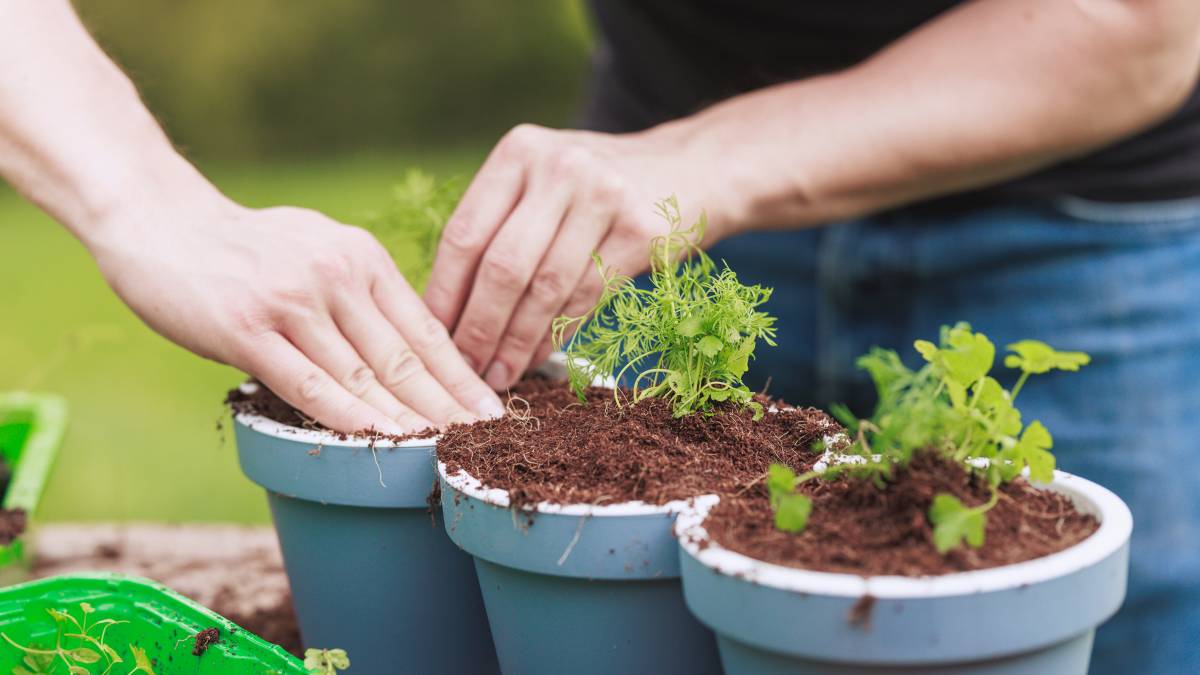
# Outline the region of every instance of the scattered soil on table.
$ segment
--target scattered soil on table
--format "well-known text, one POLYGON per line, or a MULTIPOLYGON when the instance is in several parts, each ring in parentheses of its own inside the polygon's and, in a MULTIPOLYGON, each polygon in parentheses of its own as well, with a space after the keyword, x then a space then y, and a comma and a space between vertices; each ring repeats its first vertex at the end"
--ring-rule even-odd
MULTIPOLYGON (((227 393, 225 403, 236 414, 258 415, 289 426, 330 433, 340 440, 356 438, 397 443, 413 439, 430 437, 432 432, 426 431, 403 435, 385 434, 369 429, 348 433, 332 430, 294 408, 263 385, 257 383, 252 393, 246 393, 240 388, 234 388, 227 393)), ((319 455, 319 448, 310 454, 319 455)))
POLYGON ((638 500, 655 505, 711 493, 732 494, 761 480, 772 461, 806 468, 821 457, 812 447, 824 437, 841 431, 841 427, 826 414, 814 408, 798 409, 760 396, 760 403, 780 409, 754 422, 752 410, 729 408, 711 416, 696 415, 675 418, 669 402, 657 398, 617 405, 612 389, 594 388, 587 391, 585 406, 564 383, 532 378, 515 385, 509 396, 510 415, 498 419, 448 427, 438 442, 438 456, 453 474, 462 468, 491 488, 506 489, 514 506, 527 506, 541 502, 605 504, 638 500))
POLYGON ((868 575, 924 576, 988 568, 1030 560, 1064 550, 1093 534, 1100 524, 1093 516, 1079 513, 1067 496, 1035 488, 1022 478, 1002 486, 999 503, 988 512, 984 546, 980 548, 958 547, 944 556, 936 552, 927 513, 936 493, 950 493, 970 507, 986 502, 990 493, 985 481, 966 471, 962 466, 928 452, 916 453, 910 466, 897 472, 882 490, 869 481, 844 477, 829 481, 815 480, 804 483, 798 489, 813 498, 813 509, 805 532, 795 534, 778 531, 774 526, 766 488, 761 483, 739 496, 721 499, 704 524, 712 539, 723 547, 771 563, 813 570, 868 575))
POLYGON ((213 610, 248 631, 274 644, 281 646, 290 653, 303 659, 304 650, 296 616, 290 594, 286 594, 275 604, 249 611, 221 607, 220 598, 214 603, 213 610))
POLYGON ((0 546, 11 544, 19 536, 24 533, 27 525, 27 517, 26 512, 22 509, 0 509, 0 546))
POLYGON ((201 631, 194 636, 194 644, 192 654, 198 657, 203 655, 212 645, 217 644, 220 640, 220 633, 218 627, 211 627, 201 631))

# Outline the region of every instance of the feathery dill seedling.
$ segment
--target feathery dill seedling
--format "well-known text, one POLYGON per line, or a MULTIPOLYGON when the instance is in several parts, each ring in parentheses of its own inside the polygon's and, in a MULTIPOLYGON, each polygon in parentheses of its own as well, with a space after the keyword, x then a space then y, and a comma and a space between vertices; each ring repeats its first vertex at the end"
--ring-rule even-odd
POLYGON ((389 251, 401 272, 415 290, 422 291, 429 275, 443 229, 463 193, 462 181, 455 179, 440 181, 418 170, 410 170, 402 181, 393 187, 390 202, 383 210, 368 213, 364 225, 389 251))
POLYGON ((596 265, 605 282, 602 295, 595 308, 579 317, 560 317, 553 322, 552 335, 555 347, 566 351, 570 385, 583 401, 583 392, 598 375, 608 376, 617 382, 643 364, 652 365, 635 376, 631 389, 633 401, 659 396, 672 402, 675 417, 699 412, 710 414, 717 403, 727 402, 756 409, 756 417, 763 412, 742 380, 759 339, 773 346, 775 318, 757 309, 770 298, 771 289, 743 284, 726 264, 719 269, 699 247, 707 221, 704 215, 693 225, 684 229, 677 200, 673 197, 656 204, 658 212, 669 224, 669 232, 652 240, 650 248, 650 289, 637 288, 630 277, 614 273, 596 256, 596 265), (571 328, 580 328, 570 345, 565 344, 571 328))
POLYGON ((1055 370, 1076 371, 1091 359, 1083 352, 1060 352, 1039 341, 1025 340, 1009 345, 1004 365, 1022 371, 1011 393, 989 375, 995 360, 996 348, 985 335, 973 332, 967 323, 942 328, 939 345, 919 339, 913 345, 927 363, 917 371, 907 368, 894 351, 876 348, 859 359, 857 364, 871 375, 879 398, 872 418, 858 421, 844 406, 833 410, 854 437, 851 446, 839 451, 851 461, 833 464, 823 473, 813 471, 797 477, 788 466, 773 465, 768 476, 768 490, 779 530, 798 532, 804 530, 812 504, 807 497, 794 491, 802 482, 849 473, 883 486, 895 467, 907 465, 915 452, 936 452, 986 479, 992 493, 988 502, 970 508, 950 494, 936 494, 928 513, 937 549, 944 554, 964 542, 973 547, 983 546, 987 512, 998 502, 1000 485, 1012 480, 1028 467, 1030 480, 1049 484, 1055 467, 1051 434, 1039 420, 1024 424, 1014 401, 1030 376, 1055 370))

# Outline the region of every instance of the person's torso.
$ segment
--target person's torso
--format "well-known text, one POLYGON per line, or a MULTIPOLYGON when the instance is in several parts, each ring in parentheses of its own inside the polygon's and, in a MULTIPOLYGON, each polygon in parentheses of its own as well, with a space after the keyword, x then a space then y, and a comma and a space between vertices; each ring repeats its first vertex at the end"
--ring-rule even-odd
MULTIPOLYGON (((722 99, 769 85, 847 68, 865 59, 908 32, 961 2, 957 0, 841 0, 835 2, 772 0, 593 0, 592 7, 599 35, 591 95, 584 113, 584 127, 611 132, 633 131, 695 112, 722 99)), ((1173 116, 1151 129, 1091 154, 971 195, 972 199, 1025 200, 1049 199, 1066 194, 1107 201, 1153 201, 1200 195, 1200 96, 1194 89, 1184 106, 1173 116)), ((1014 36, 1014 48, 1020 48, 1019 36, 1014 36)))

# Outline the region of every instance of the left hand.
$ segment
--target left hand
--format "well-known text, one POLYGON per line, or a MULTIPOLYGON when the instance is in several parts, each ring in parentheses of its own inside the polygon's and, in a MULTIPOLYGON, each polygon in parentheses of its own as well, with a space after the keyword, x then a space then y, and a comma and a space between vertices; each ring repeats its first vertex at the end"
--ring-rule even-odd
MULTIPOLYGON (((686 218, 695 218, 705 206, 714 225, 714 207, 699 178, 714 168, 687 157, 687 145, 680 134, 657 130, 621 136, 589 132, 553 130, 524 124, 513 129, 496 146, 473 181, 445 228, 425 295, 429 307, 451 332, 460 352, 492 388, 502 390, 516 381, 526 369, 541 362, 550 352, 549 328, 554 316, 579 315, 590 309, 602 291, 602 279, 590 257, 596 251, 606 266, 632 276, 648 269, 648 240, 666 232, 666 225, 654 211, 654 202, 678 193, 686 218)), ((704 243, 708 246, 719 238, 711 226, 704 243)))

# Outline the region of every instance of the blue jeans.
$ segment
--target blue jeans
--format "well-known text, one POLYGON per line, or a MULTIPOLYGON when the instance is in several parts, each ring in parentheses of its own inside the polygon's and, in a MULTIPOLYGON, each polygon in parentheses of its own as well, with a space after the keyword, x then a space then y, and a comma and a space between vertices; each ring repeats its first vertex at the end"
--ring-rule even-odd
POLYGON ((811 231, 751 234, 714 246, 713 257, 727 260, 743 280, 775 287, 768 309, 778 317, 779 347, 761 347, 747 382, 760 389, 770 377, 769 392, 793 402, 821 406, 840 400, 862 415, 870 414, 874 394, 865 375, 855 369, 854 359, 874 345, 895 349, 915 367, 914 338, 936 338, 939 326, 964 319, 1002 346, 1023 338, 1041 339, 1058 348, 1089 351, 1094 361, 1079 372, 1034 376, 1019 396, 1025 420, 1041 419, 1053 434, 1059 467, 1110 487, 1130 505, 1134 518, 1129 594, 1121 612, 1097 632, 1092 673, 1135 674, 1200 673, 1200 399, 1200 200, 1116 206, 1068 199, 1046 207, 992 207, 953 212, 911 209, 811 231))

